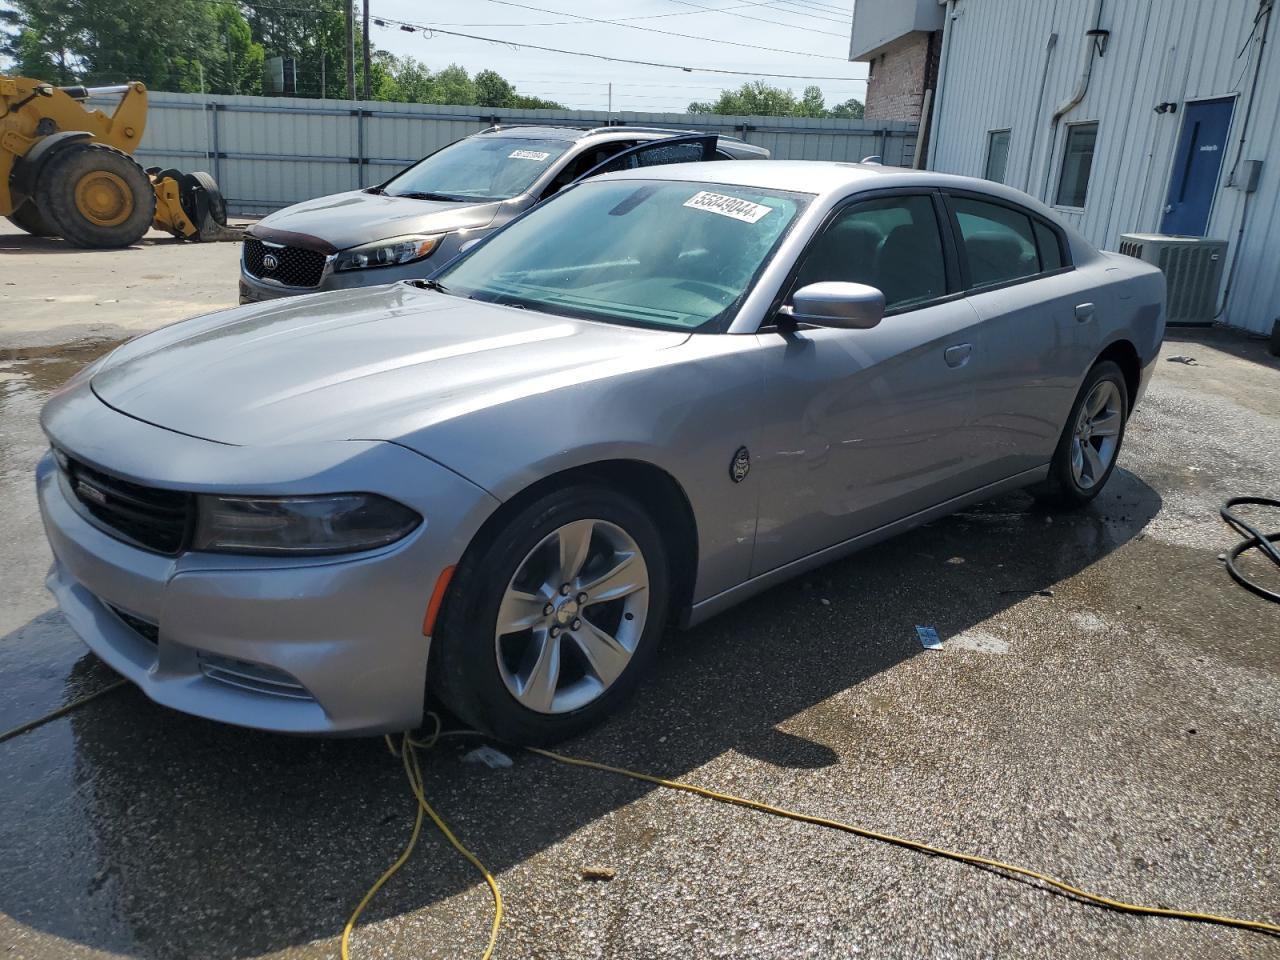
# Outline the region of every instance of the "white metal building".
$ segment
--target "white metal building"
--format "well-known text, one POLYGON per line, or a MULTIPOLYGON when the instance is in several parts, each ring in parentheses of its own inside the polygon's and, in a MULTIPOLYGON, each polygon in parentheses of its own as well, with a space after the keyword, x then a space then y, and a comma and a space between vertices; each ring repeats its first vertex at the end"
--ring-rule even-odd
MULTIPOLYGON (((941 0, 936 20, 915 0, 857 0, 853 36, 859 36, 859 17, 882 24, 887 10, 911 9, 909 28, 917 33, 942 23, 940 56, 928 130, 928 163, 933 169, 1000 180, 1043 199, 1099 246, 1116 250, 1123 234, 1168 234, 1217 238, 1228 245, 1216 291, 1223 321, 1261 333, 1270 333, 1280 311, 1280 25, 1275 24, 1275 0, 941 0)), ((893 40, 876 34, 877 50, 893 40)))

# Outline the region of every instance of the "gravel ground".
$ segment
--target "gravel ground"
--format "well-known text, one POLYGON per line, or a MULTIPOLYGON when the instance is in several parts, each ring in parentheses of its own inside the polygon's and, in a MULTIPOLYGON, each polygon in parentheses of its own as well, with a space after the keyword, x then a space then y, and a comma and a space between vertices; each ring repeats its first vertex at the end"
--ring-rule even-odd
MULTIPOLYGON (((1217 517, 1218 503, 1232 493, 1280 493, 1280 364, 1244 337, 1208 332, 1165 344, 1164 356, 1193 355, 1197 366, 1162 361, 1106 494, 1090 509, 1070 516, 1043 514, 1022 494, 989 502, 778 588, 690 632, 669 634, 656 673, 633 703, 605 727, 564 746, 565 751, 1025 865, 1121 899, 1280 921, 1280 611, 1231 584, 1216 557, 1236 539, 1217 517), (914 625, 936 625, 943 650, 922 651, 914 625)), ((460 760, 472 743, 449 739, 424 757, 428 796, 501 882, 507 910, 497 956, 538 958, 781 957, 1277 957, 1280 940, 1229 929, 1115 915, 989 872, 522 754, 497 771, 460 760), (584 866, 614 870, 613 880, 582 880, 584 866)), ((0 943, 4 957, 331 958, 349 910, 407 840, 414 807, 401 770, 381 742, 292 739, 230 729, 161 709, 130 687, 0 747, 0 943)), ((29 477, 43 443, 34 417, 48 391, 124 331, 64 308, 23 326, 0 300, 0 572, 8 592, 0 613, 0 729, 48 711, 112 678, 70 633, 41 585, 48 560, 29 477)), ((414 858, 374 901, 352 942, 355 958, 479 956, 490 924, 489 894, 477 874, 428 826, 414 858)), ((197 263, 209 306, 235 298, 234 243, 207 251, 156 244, 126 276, 167 275, 140 289, 137 328, 197 309, 185 278, 197 263)), ((107 275, 91 296, 123 300, 125 285, 107 275)), ((33 303, 33 279, 5 295, 33 303)))

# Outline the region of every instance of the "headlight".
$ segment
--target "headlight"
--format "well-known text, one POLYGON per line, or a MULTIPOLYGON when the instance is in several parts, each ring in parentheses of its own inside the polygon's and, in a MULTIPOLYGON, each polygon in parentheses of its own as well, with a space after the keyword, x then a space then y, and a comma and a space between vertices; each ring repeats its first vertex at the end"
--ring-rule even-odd
POLYGON ((379 547, 399 540, 417 527, 423 518, 405 506, 375 494, 354 493, 316 496, 261 497, 200 496, 193 549, 209 551, 260 554, 314 555, 354 552, 379 547))
POLYGON ((334 270, 341 271, 403 264, 426 258, 441 241, 441 235, 415 235, 384 240, 343 251, 336 258, 334 270))

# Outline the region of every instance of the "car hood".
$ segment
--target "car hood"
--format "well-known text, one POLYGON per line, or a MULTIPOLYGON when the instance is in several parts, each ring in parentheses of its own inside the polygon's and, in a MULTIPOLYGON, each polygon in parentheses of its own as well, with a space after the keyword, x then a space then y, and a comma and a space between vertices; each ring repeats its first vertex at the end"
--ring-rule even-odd
POLYGON ((177 323, 131 341, 113 352, 91 378, 91 388, 104 403, 136 419, 199 438, 237 445, 259 445, 328 440, 397 440, 424 427, 479 409, 566 387, 645 363, 647 354, 684 343, 689 334, 641 329, 574 319, 463 299, 401 283, 251 305, 177 323))
POLYGON ((248 231, 273 240, 272 232, 296 234, 313 237, 339 250, 380 240, 408 234, 446 232, 483 227, 491 223, 501 206, 500 202, 473 203, 420 200, 369 193, 357 190, 305 201, 268 215, 248 231))

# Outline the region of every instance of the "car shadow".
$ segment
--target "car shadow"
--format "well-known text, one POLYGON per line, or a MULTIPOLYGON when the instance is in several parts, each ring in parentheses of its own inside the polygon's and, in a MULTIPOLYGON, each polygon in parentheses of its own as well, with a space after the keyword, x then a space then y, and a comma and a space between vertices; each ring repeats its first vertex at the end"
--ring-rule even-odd
MULTIPOLYGON (((379 740, 303 740, 226 727, 159 708, 130 686, 36 732, 2 745, 6 773, 0 780, 0 830, 8 866, 0 883, 0 911, 27 927, 102 950, 149 956, 249 957, 338 936, 351 908, 406 841, 413 807, 401 767, 379 740)), ((865 681, 923 652, 914 626, 933 625, 945 641, 1021 602, 1054 604, 1043 594, 1137 536, 1161 507, 1160 495, 1132 474, 1118 470, 1102 499, 1070 516, 1045 514, 1024 493, 1005 496, 928 525, 769 591, 691 631, 668 633, 654 674, 633 701, 602 727, 561 747, 569 753, 679 779, 732 750, 774 767, 809 770, 840 762, 833 745, 855 737, 865 681)), ((458 760, 475 742, 457 738, 424 755, 427 787, 432 802, 493 873, 505 871, 656 788, 649 785, 563 766, 513 751, 515 766, 500 770, 458 760)), ((478 877, 432 834, 403 873, 374 900, 361 923, 396 917, 472 889, 478 877)), ((104 668, 88 655, 76 663, 67 682, 67 698, 79 694, 104 668)), ((622 817, 618 825, 620 845, 653 843, 643 826, 622 817)), ((725 788, 750 795, 758 792, 740 781, 725 788)))
MULTIPOLYGON (((1220 327, 1204 328, 1175 327, 1166 329, 1164 340, 1170 344, 1184 344, 1189 348, 1203 344, 1241 359, 1280 370, 1280 358, 1271 354, 1269 350, 1269 336, 1245 333, 1237 329, 1220 327)), ((1179 355, 1195 358, 1193 349, 1179 349, 1179 355)))

